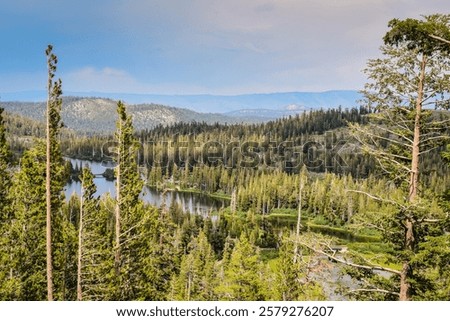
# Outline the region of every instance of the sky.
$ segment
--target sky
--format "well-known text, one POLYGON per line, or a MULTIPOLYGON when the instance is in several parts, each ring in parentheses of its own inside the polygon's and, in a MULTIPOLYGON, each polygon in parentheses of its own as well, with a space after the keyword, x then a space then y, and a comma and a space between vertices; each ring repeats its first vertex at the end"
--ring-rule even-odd
POLYGON ((379 48, 389 20, 393 18, 419 18, 425 14, 450 13, 450 0, 193 0, 0 0, 0 93, 39 90, 46 90, 46 58, 44 53, 48 44, 52 44, 59 61, 57 75, 63 80, 63 91, 83 92, 170 94, 217 94, 226 95, 300 91, 357 90, 362 88, 366 79, 362 71, 369 59, 379 56, 379 48))

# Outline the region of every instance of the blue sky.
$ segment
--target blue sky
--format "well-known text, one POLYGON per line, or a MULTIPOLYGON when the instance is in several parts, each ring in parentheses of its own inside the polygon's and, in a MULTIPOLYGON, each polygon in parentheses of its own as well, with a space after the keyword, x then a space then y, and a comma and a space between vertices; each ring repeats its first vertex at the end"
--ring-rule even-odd
POLYGON ((421 14, 450 13, 450 0, 240 0, 97 0, 4 0, 0 5, 0 93, 46 89, 46 62, 44 52, 47 44, 52 43, 59 58, 58 76, 62 78, 64 91, 90 92, 176 94, 230 94, 297 91, 322 91, 334 89, 361 89, 366 79, 362 72, 367 59, 377 56, 382 37, 391 18, 420 18, 421 14))

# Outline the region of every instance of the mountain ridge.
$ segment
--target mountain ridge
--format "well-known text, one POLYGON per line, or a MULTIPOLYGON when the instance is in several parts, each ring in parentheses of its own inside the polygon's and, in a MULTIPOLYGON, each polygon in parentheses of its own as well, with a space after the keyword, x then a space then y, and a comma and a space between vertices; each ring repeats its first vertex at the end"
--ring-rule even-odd
MULTIPOLYGON (((103 134, 110 134, 114 131, 117 117, 116 112, 117 105, 115 101, 111 99, 86 97, 82 98, 78 97, 63 97, 63 104, 61 114, 63 122, 66 127, 79 133, 90 134, 98 133, 103 134)), ((179 108, 154 104, 137 104, 135 105, 127 104, 128 111, 132 115, 134 128, 137 130, 148 129, 160 124, 167 125, 179 122, 193 122, 191 121, 205 122, 209 124, 218 123, 236 123, 243 122, 239 119, 234 117, 221 114, 207 113, 200 113, 184 108, 179 108)), ((46 107, 46 102, 2 102, 0 105, 8 112, 21 115, 39 121, 43 121, 46 107)))
MULTIPOLYGON (((328 108, 337 107, 341 106, 345 108, 355 107, 361 95, 358 91, 352 90, 331 90, 320 92, 289 92, 228 95, 201 94, 193 95, 174 95, 152 94, 111 93, 93 92, 86 93, 74 92, 66 92, 66 96, 83 97, 89 96, 92 97, 119 100, 122 100, 129 104, 134 104, 151 103, 155 104, 189 109, 197 112, 224 113, 248 109, 259 109, 282 110, 287 108, 292 105, 300 106, 307 109, 328 108)), ((46 91, 25 91, 16 93, 2 93, 1 97, 3 101, 18 101, 37 102, 46 100, 46 91)))

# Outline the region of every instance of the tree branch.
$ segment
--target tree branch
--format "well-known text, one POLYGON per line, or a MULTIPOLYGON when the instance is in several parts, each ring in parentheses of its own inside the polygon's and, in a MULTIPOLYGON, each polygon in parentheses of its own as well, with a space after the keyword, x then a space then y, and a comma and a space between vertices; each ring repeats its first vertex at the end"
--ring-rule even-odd
POLYGON ((347 192, 351 192, 363 194, 367 196, 372 199, 382 202, 388 203, 399 207, 405 210, 408 208, 399 203, 392 200, 386 199, 381 198, 366 192, 359 190, 350 190, 346 189, 345 191, 347 192))
POLYGON ((375 270, 388 272, 394 274, 400 275, 401 271, 396 270, 380 266, 375 266, 377 265, 371 266, 358 264, 346 261, 346 260, 338 258, 323 251, 315 248, 303 242, 300 242, 300 244, 315 252, 323 255, 335 261, 352 267, 364 269, 369 270, 375 270))
POLYGON ((399 294, 400 293, 387 290, 376 288, 372 288, 374 289, 358 289, 350 290, 346 293, 364 292, 377 292, 386 294, 390 294, 394 295, 399 296, 399 294))
POLYGON ((450 44, 450 40, 445 39, 441 37, 431 34, 432 35, 429 35, 431 38, 441 41, 445 43, 450 44))

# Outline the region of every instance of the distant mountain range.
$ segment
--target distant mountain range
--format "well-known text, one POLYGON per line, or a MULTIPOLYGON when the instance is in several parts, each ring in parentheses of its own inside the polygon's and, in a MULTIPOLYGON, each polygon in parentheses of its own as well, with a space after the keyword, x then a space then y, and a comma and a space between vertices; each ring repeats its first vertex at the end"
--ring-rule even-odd
MULTIPOLYGON (((286 113, 291 114, 298 110, 324 108, 329 108, 341 106, 345 108, 357 106, 357 100, 362 97, 357 91, 347 90, 333 90, 335 91, 317 92, 294 92, 278 93, 256 94, 232 95, 169 95, 141 94, 113 93, 90 92, 88 93, 65 92, 65 95, 79 97, 95 97, 112 99, 116 100, 120 99, 130 104, 138 104, 149 103, 190 109, 197 112, 208 113, 225 113, 251 109, 282 110, 286 113)), ((0 97, 2 101, 29 101, 34 102, 45 101, 46 97, 45 91, 25 91, 16 93, 0 93, 0 97)))
MULTIPOLYGON (((79 96, 83 93, 70 93, 76 96, 64 96, 63 103, 62 116, 65 126, 78 132, 93 133, 112 133, 115 127, 116 113, 116 100, 121 99, 127 103, 129 112, 133 115, 134 124, 136 129, 147 129, 159 124, 167 125, 179 122, 190 122, 194 121, 212 123, 220 123, 263 122, 313 109, 339 107, 348 108, 357 106, 357 100, 361 98, 359 93, 355 91, 330 91, 319 93, 307 93, 303 92, 241 95, 231 96, 203 95, 150 95, 90 93, 88 98, 79 96)), ((37 120, 44 120, 44 113, 46 106, 46 99, 45 92, 26 92, 11 94, 2 94, 0 105, 10 112, 15 113, 37 120)))
MULTIPOLYGON (((62 117, 65 127, 81 133, 91 134, 96 133, 111 133, 114 131, 117 118, 116 110, 117 104, 114 100, 101 98, 91 98, 65 97, 63 100, 62 117)), ((133 117, 133 122, 135 129, 146 129, 151 128, 159 124, 167 125, 179 122, 193 122, 191 121, 205 122, 210 124, 218 122, 223 123, 239 123, 243 120, 222 114, 204 113, 198 113, 188 109, 171 107, 153 104, 138 104, 136 105, 128 105, 128 111, 133 117)), ((2 102, 0 104, 6 111, 24 116, 35 120, 44 121, 46 102, 2 102)))

